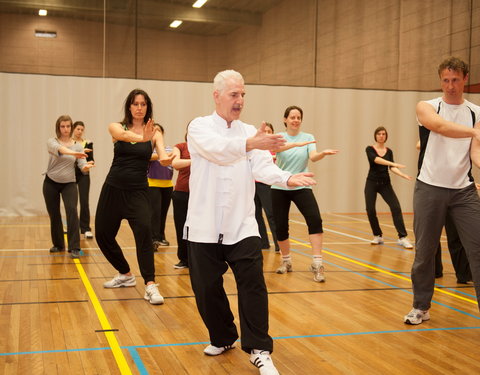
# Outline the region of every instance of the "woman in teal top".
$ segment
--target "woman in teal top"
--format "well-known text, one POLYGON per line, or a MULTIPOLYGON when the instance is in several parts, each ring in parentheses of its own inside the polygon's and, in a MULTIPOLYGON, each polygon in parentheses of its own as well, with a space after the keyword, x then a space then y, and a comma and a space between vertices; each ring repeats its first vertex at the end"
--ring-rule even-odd
MULTIPOLYGON (((272 201, 278 242, 282 256, 282 265, 275 271, 280 274, 291 272, 293 268, 290 253, 289 228, 288 221, 291 202, 295 204, 305 219, 308 227, 309 237, 313 251, 313 262, 310 269, 314 275, 314 281, 319 282, 325 281, 324 270, 322 259, 323 227, 320 212, 311 187, 299 187, 292 189, 286 189, 273 185, 272 190, 272 201)), ((308 171, 308 161, 316 162, 322 159, 327 155, 335 155, 339 150, 327 149, 317 153, 315 143, 311 143, 298 147, 277 151, 277 166, 294 174, 308 171)), ((288 143, 309 142, 315 141, 313 135, 300 131, 303 118, 303 110, 296 106, 290 106, 285 110, 284 121, 286 132, 282 133, 288 143)))

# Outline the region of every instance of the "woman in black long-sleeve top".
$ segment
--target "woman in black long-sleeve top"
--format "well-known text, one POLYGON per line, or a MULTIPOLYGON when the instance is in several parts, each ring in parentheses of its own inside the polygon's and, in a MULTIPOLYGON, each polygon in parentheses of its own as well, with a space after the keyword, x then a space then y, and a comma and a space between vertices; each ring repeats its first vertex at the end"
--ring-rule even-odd
POLYGON ((401 177, 412 181, 412 177, 401 172, 400 169, 406 166, 394 162, 392 150, 384 146, 388 138, 388 134, 385 128, 382 126, 375 129, 374 135, 375 144, 371 146, 367 146, 366 151, 370 167, 366 182, 364 193, 365 197, 367 214, 374 237, 370 244, 374 245, 383 244, 382 231, 379 224, 375 206, 378 192, 388 205, 391 211, 395 227, 398 233, 398 244, 409 249, 413 247, 408 240, 400 204, 391 184, 389 170, 401 177))

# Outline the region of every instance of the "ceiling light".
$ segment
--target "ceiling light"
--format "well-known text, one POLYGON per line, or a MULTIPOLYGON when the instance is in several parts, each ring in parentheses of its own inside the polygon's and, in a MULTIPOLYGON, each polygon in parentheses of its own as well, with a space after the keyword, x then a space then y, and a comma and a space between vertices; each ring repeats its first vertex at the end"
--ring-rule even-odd
POLYGON ((201 8, 207 1, 208 0, 197 0, 192 6, 192 7, 197 8, 201 8))
POLYGON ((49 31, 39 30, 35 30, 35 35, 36 37, 47 38, 56 38, 57 36, 57 35, 56 31, 49 31))
POLYGON ((171 28, 176 28, 180 26, 183 22, 184 21, 178 20, 174 20, 170 25, 171 28))
POLYGON ((39 9, 38 13, 40 17, 41 16, 47 16, 47 10, 45 9, 39 9))

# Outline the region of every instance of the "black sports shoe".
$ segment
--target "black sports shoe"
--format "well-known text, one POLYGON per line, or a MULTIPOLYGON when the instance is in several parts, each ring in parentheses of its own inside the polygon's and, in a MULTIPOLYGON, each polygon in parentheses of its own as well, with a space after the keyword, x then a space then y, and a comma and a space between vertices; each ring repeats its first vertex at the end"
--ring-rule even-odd
POLYGON ((60 248, 55 246, 51 248, 50 248, 49 252, 52 253, 56 253, 65 251, 65 249, 64 248, 60 248))
POLYGON ((180 262, 174 265, 173 267, 176 269, 181 269, 188 268, 188 263, 183 261, 180 261, 180 262))

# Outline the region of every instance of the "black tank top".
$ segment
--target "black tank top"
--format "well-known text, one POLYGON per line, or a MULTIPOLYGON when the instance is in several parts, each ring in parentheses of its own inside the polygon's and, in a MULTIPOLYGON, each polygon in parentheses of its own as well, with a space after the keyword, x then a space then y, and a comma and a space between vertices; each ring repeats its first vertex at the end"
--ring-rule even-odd
POLYGON ((153 148, 151 141, 145 142, 130 142, 116 141, 114 145, 114 156, 111 167, 106 179, 106 183, 120 189, 140 189, 149 187, 147 177, 148 166, 152 153, 153 148))

